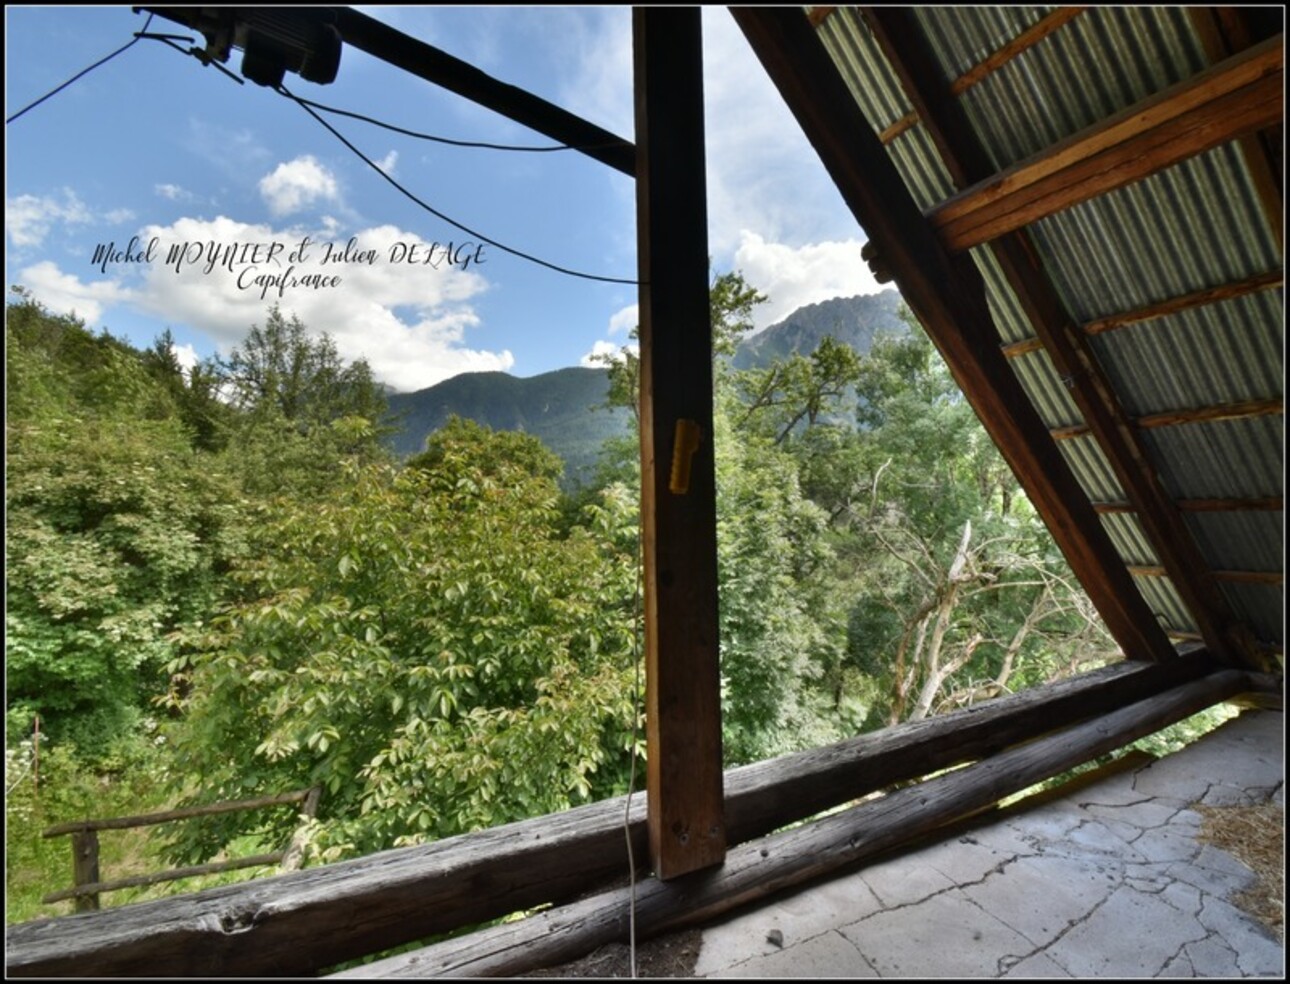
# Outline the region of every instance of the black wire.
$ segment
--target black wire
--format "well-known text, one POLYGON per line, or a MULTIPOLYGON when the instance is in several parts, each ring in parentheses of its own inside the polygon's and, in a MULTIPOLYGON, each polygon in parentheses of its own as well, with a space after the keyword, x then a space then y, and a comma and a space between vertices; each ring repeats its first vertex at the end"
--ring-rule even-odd
POLYGON ((528 146, 499 144, 458 140, 406 129, 362 114, 325 105, 300 97, 292 96, 303 105, 331 113, 356 119, 399 133, 416 138, 459 147, 499 150, 504 151, 541 153, 563 151, 575 149, 572 145, 560 144, 545 146, 528 146))
POLYGON ((589 274, 563 267, 507 246, 470 229, 430 206, 405 188, 365 155, 303 101, 292 94, 282 84, 276 90, 298 104, 318 122, 328 130, 348 148, 401 193, 429 213, 480 241, 510 254, 563 274, 594 281, 632 285, 638 285, 638 281, 589 274))
POLYGON ((51 91, 33 102, 4 121, 7 125, 20 117, 33 108, 69 86, 85 75, 123 52, 135 44, 140 39, 140 35, 147 31, 148 26, 155 15, 150 13, 142 32, 138 33, 125 45, 86 68, 51 91))

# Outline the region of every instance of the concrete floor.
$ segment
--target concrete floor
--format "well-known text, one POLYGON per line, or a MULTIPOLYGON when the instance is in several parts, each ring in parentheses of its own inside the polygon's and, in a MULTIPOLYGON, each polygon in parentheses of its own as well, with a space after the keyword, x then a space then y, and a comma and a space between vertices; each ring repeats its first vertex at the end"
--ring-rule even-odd
POLYGON ((1087 785, 1046 804, 966 829, 947 840, 808 888, 705 929, 695 976, 784 978, 933 977, 1285 977, 1284 945, 1261 923, 1232 904, 1231 898, 1254 880, 1251 870, 1231 855, 1197 839, 1201 818, 1191 805, 1254 805, 1272 800, 1284 808, 1284 733, 1281 713, 1248 711, 1180 752, 1087 785))

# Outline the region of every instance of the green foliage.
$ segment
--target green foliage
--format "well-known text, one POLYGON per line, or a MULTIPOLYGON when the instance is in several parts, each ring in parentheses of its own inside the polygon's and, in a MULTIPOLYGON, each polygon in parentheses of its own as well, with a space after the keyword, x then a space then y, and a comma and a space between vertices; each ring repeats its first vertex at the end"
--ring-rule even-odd
POLYGON ((245 342, 223 360, 217 360, 204 369, 203 382, 209 380, 239 412, 234 421, 232 462, 237 466, 244 490, 258 497, 282 495, 307 498, 319 495, 334 485, 340 474, 336 463, 343 458, 372 463, 389 459, 381 441, 388 432, 386 399, 364 359, 346 363, 327 334, 314 337, 297 317, 286 318, 276 304, 269 312, 264 326, 253 325, 245 342))
POLYGON ((77 742, 86 754, 99 754, 109 741, 132 730, 151 697, 165 690, 164 664, 173 656, 168 633, 202 613, 218 596, 225 565, 240 546, 237 488, 196 450, 165 386, 152 377, 136 351, 109 336, 93 336, 75 319, 53 317, 25 298, 8 311, 9 384, 16 395, 8 419, 6 618, 7 707, 41 714, 51 737, 77 742))
MULTIPOLYGON (((415 468, 349 467, 345 482, 308 508, 284 501, 263 514, 260 558, 238 570, 241 599, 213 622, 188 636, 193 653, 174 667, 191 693, 175 740, 184 774, 202 777, 199 798, 216 800, 320 784, 324 792, 313 840, 318 856, 333 858, 447 835, 566 807, 623 789, 630 748, 633 566, 618 544, 633 535, 633 505, 621 490, 609 489, 573 531, 561 533, 552 458, 531 439, 457 422, 435 438, 415 468)), ((207 854, 250 821, 232 817, 209 823, 176 846, 185 858, 207 854)))
MULTIPOLYGON (((41 903, 45 894, 72 886, 72 857, 69 837, 43 838, 43 831, 53 825, 82 819, 134 814, 165 807, 161 780, 165 766, 158 749, 143 737, 129 736, 115 740, 98 754, 99 767, 90 768, 74 744, 64 742, 52 745, 42 742, 37 763, 27 718, 26 740, 6 743, 6 924, 72 913, 73 902, 41 903)), ((101 870, 110 877, 137 861, 136 853, 146 850, 146 835, 130 837, 131 831, 119 838, 110 833, 101 835, 101 870)), ((102 896, 103 907, 131 901, 131 891, 102 896)))

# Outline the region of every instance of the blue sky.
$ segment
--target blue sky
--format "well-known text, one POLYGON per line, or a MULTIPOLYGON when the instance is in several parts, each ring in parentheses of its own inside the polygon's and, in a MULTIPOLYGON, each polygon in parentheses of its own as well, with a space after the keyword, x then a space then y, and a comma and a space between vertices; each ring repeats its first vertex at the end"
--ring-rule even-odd
MULTIPOLYGON (((155 41, 143 40, 6 126, 6 286, 23 285, 52 311, 68 312, 143 347, 169 327, 188 359, 231 350, 276 300, 311 329, 331 333, 343 357, 368 359, 377 377, 400 391, 418 390, 464 371, 497 370, 528 376, 584 362, 592 352, 623 346, 635 321, 635 287, 568 277, 486 245, 473 266, 397 262, 401 247, 472 243, 458 258, 473 255, 477 240, 408 200, 296 104, 253 82, 239 85, 222 73, 155 41), (229 265, 206 269, 201 245, 188 248, 192 263, 167 265, 170 251, 213 242, 223 260, 234 245, 246 250, 229 265), (152 259, 93 261, 99 246, 125 247, 157 243, 152 259), (372 261, 320 263, 330 243, 339 253, 351 239, 372 261), (301 282, 280 288, 255 281, 289 268, 301 282), (310 277, 340 277, 330 286, 310 286, 310 277)), ((762 328, 808 302, 879 291, 859 255, 864 236, 724 8, 704 9, 710 255, 716 272, 738 269, 771 300, 757 314, 762 328)), ((535 154, 459 148, 413 139, 357 120, 325 116, 352 143, 423 201, 471 230, 562 267, 629 281, 636 277, 633 180, 574 151, 535 154)), ((633 139, 630 7, 361 7, 364 12, 628 139, 633 139)), ((549 138, 346 46, 336 82, 322 87, 289 73, 284 84, 297 96, 452 139, 547 146, 549 138)), ((127 7, 6 7, 6 118, 130 40, 148 19, 127 7)), ((202 37, 158 16, 149 31, 202 37)), ((234 49, 227 66, 239 75, 241 51, 234 49)))

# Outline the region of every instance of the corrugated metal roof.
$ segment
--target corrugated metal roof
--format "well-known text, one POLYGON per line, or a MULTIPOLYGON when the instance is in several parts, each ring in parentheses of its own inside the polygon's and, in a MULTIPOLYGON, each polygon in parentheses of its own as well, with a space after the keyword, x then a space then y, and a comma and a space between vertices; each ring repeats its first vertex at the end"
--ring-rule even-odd
MULTIPOLYGON (((1025 226, 1045 273, 1074 321, 1084 323, 1282 268, 1281 249, 1240 148, 1227 144, 1025 226)), ((1209 68, 1210 62, 1188 9, 1172 7, 1089 8, 960 93, 957 97, 988 159, 999 171, 1209 68)), ((1217 302, 1093 336, 1089 346, 1128 417, 1282 398, 1284 390, 1284 297, 1279 289, 1217 302)), ((1284 415, 1274 415, 1210 423, 1184 423, 1139 431, 1140 442, 1167 493, 1180 498, 1248 499, 1283 496, 1284 415)), ((928 40, 941 87, 958 79, 1058 9, 1047 7, 919 7, 913 16, 928 40)), ((857 10, 837 8, 818 30, 866 117, 879 133, 911 111, 911 103, 857 10)), ((1282 571, 1283 513, 1232 511, 1185 514, 1185 524, 1211 571, 1282 571)), ((917 124, 889 142, 888 152, 921 209, 928 211, 956 191, 925 127, 917 124)), ((1037 350, 1009 362, 1041 417, 1051 429, 1081 423, 1078 407, 1047 353, 1037 350)), ((1265 641, 1283 643, 1284 592, 1275 586, 1226 581, 1220 589, 1232 608, 1265 641)), ((1108 459, 1092 437, 1076 437, 1058 445, 1084 490, 1094 501, 1119 502, 1126 496, 1108 459)), ((988 247, 971 251, 986 281, 990 306, 1003 343, 1019 342, 1035 335, 988 247)), ((1171 631, 1194 631, 1196 623, 1167 577, 1135 577, 1144 598, 1171 631)), ((1102 522, 1127 565, 1154 566, 1156 552, 1134 515, 1107 514, 1102 522)))

